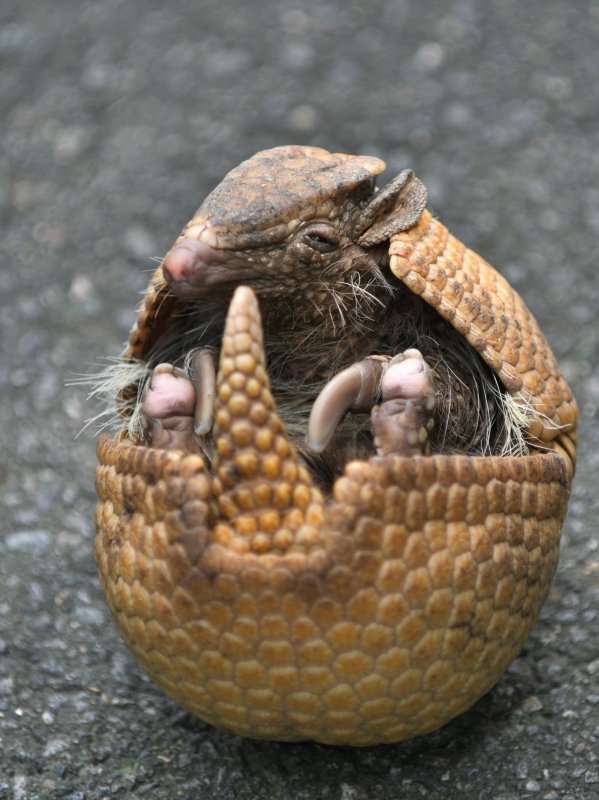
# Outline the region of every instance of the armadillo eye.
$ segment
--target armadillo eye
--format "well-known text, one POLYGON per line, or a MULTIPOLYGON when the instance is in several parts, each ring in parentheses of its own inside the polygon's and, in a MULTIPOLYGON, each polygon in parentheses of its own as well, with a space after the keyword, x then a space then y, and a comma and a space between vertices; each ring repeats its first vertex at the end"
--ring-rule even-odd
POLYGON ((339 238, 336 231, 332 226, 324 224, 317 224, 310 226, 303 231, 303 238, 304 242, 314 249, 321 253, 328 253, 334 251, 339 245, 339 238))

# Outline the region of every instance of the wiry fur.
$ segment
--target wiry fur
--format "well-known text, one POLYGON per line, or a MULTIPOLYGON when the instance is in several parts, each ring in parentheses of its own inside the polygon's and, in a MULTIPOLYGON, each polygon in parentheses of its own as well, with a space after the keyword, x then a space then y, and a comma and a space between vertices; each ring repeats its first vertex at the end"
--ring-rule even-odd
MULTIPOLYGON (((165 259, 165 271, 181 299, 162 291, 163 303, 168 299, 170 317, 166 326, 164 317, 143 364, 123 363, 122 369, 112 366, 101 376, 91 395, 117 396, 122 416, 128 417, 127 432, 134 441, 143 441, 141 403, 152 369, 164 361, 186 370, 191 349, 206 346, 219 350, 228 305, 235 283, 248 283, 256 293, 261 307, 267 367, 278 412, 291 438, 301 448, 311 408, 323 385, 344 368, 371 355, 392 357, 412 347, 421 351, 431 369, 436 392, 435 425, 429 436, 432 452, 480 455, 518 455, 528 452, 524 436, 533 412, 506 392, 490 368, 455 329, 393 275, 388 264, 389 235, 412 225, 424 207, 426 192, 418 180, 394 181, 378 195, 368 180, 339 195, 334 215, 306 220, 302 214, 313 207, 310 195, 314 175, 294 175, 292 195, 300 204, 283 215, 285 221, 304 219, 280 241, 253 225, 251 216, 242 224, 238 208, 229 221, 232 233, 250 235, 252 244, 236 250, 230 242, 189 267, 197 275, 219 276, 209 291, 189 282, 190 273, 171 274, 165 259)), ((324 454, 317 457, 304 451, 305 458, 326 483, 349 458, 364 458, 374 454, 369 414, 347 414, 324 454)), ((215 217, 221 230, 229 206, 214 211, 210 194, 194 220, 215 217)), ((290 194, 274 192, 271 209, 276 218, 277 203, 287 203, 290 194)), ((210 438, 200 444, 210 454, 210 438)), ((273 164, 260 164, 259 169, 274 169, 273 164)), ((248 187, 240 184, 240 198, 248 187)))
POLYGON ((122 359, 115 359, 95 373, 79 376, 69 381, 68 386, 83 386, 89 388, 88 399, 100 405, 102 410, 87 420, 82 431, 93 425, 97 426, 97 434, 109 430, 116 431, 123 427, 123 412, 130 417, 128 430, 133 439, 141 438, 141 427, 140 422, 141 404, 137 400, 124 409, 117 404, 117 398, 129 387, 136 385, 140 387, 144 386, 150 374, 150 370, 147 364, 140 361, 126 361, 122 359))

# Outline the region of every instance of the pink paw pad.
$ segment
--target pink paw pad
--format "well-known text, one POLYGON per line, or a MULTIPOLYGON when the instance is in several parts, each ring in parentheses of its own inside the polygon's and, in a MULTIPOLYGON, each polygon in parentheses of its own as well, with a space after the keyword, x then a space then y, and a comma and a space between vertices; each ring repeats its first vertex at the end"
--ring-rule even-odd
POLYGON ((160 364, 154 370, 147 387, 142 403, 142 418, 148 444, 154 447, 169 450, 181 450, 185 452, 197 452, 198 446, 194 431, 194 419, 195 391, 193 385, 182 371, 169 364, 160 364))
POLYGON ((191 382, 187 378, 182 371, 177 370, 169 364, 160 364, 154 369, 143 404, 143 412, 150 418, 163 420, 171 416, 193 416, 195 400, 195 390, 191 382))
POLYGON ((402 355, 391 360, 388 368, 383 376, 381 384, 381 392, 383 401, 394 399, 413 399, 422 398, 430 393, 431 385, 429 369, 421 354, 417 349, 406 350, 402 355))

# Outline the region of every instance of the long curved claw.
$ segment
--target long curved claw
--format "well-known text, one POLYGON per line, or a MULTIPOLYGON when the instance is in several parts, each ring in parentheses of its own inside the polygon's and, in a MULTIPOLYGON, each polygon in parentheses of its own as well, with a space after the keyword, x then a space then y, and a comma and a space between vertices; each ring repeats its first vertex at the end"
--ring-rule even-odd
POLYGON ((187 361, 187 367, 194 384, 196 397, 194 409, 194 430, 196 435, 201 437, 206 435, 210 432, 213 422, 213 409, 216 390, 216 379, 215 350, 210 347, 205 347, 192 351, 189 355, 187 361))
POLYGON ((215 448, 213 490, 221 521, 214 529, 214 542, 238 553, 250 551, 259 554, 287 552, 291 548, 297 552, 307 552, 319 541, 323 500, 320 491, 313 484, 307 468, 301 464, 296 450, 288 440, 282 423, 276 411, 266 371, 261 321, 256 297, 250 287, 242 286, 236 289, 229 308, 223 336, 217 382, 213 436, 215 448))
POLYGON ((378 455, 392 454, 413 455, 426 452, 428 445, 428 435, 432 427, 435 402, 432 373, 418 350, 410 349, 392 358, 373 356, 356 363, 341 372, 325 385, 312 407, 306 438, 306 447, 316 453, 322 452, 330 442, 343 416, 349 411, 371 413, 372 432, 378 455))
POLYGON ((305 441, 307 448, 317 453, 322 452, 328 444, 341 420, 347 411, 369 412, 376 401, 387 359, 383 357, 372 357, 356 363, 334 376, 323 388, 312 407, 305 441))

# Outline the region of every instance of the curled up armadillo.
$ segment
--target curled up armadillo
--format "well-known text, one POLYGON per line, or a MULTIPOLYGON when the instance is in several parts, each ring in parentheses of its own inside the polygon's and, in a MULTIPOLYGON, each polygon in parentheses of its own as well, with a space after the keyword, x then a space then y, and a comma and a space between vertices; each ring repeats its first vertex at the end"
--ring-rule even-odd
POLYGON ((98 441, 96 554, 105 595, 126 642, 147 672, 176 702, 210 723, 251 737, 361 745, 398 741, 435 729, 472 704, 495 683, 517 654, 538 616, 554 573, 575 459, 577 407, 549 346, 521 298, 492 267, 456 239, 426 209, 426 189, 409 169, 378 191, 373 180, 386 166, 378 158, 333 154, 318 148, 287 146, 259 153, 230 172, 201 205, 151 280, 115 381, 111 379, 122 420, 118 434, 98 441))

